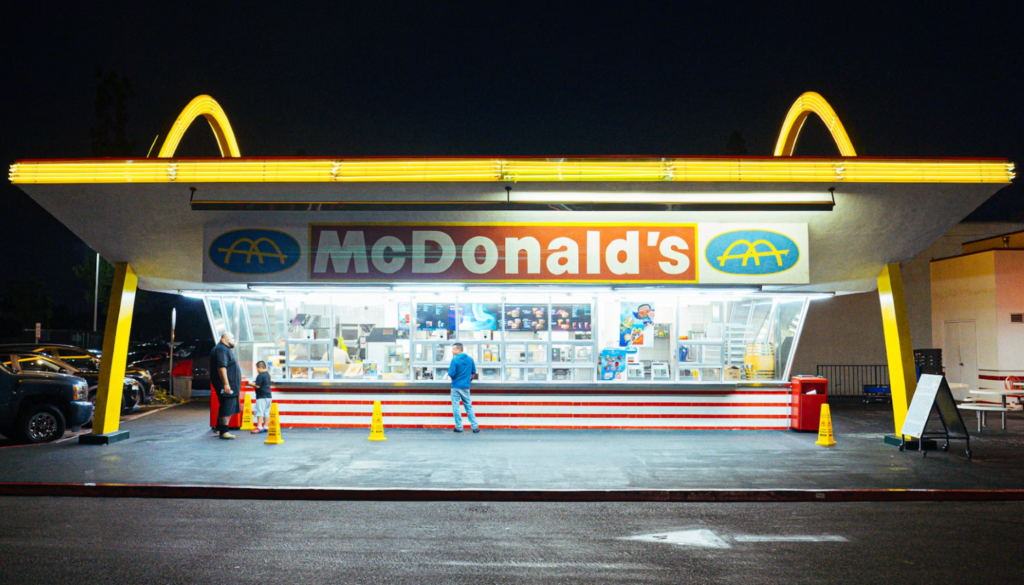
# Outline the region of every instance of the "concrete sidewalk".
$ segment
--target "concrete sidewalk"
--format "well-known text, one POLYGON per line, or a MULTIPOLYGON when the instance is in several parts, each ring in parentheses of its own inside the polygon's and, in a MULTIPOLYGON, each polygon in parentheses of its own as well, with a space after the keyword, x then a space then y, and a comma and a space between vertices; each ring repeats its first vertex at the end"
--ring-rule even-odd
POLYGON ((892 428, 889 406, 833 405, 838 445, 828 449, 815 446, 815 434, 771 431, 574 431, 490 430, 477 435, 436 430, 387 430, 387 442, 367 442, 369 429, 284 429, 284 445, 263 445, 264 436, 239 432, 237 441, 219 441, 208 428, 208 402, 194 402, 122 424, 131 431, 131 440, 108 446, 84 446, 72 441, 34 447, 0 449, 0 482, 104 483, 314 487, 530 489, 813 489, 876 488, 899 489, 1010 489, 1024 486, 1024 418, 1012 413, 1006 432, 991 424, 981 436, 972 438, 973 461, 963 455, 963 443, 953 443, 950 453, 934 452, 924 459, 915 453, 902 453, 882 443, 882 436, 892 428))

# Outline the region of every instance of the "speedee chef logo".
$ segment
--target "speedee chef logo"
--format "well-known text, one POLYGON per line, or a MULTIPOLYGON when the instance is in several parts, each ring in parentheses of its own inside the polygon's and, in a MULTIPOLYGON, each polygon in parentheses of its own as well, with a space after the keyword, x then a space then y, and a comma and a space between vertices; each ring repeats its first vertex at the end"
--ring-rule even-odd
POLYGON ((208 251, 210 259, 217 267, 230 272, 244 274, 269 274, 286 270, 298 262, 301 255, 301 249, 297 240, 287 233, 263 229, 239 229, 222 234, 213 240, 208 251))
POLYGON ((717 235, 708 242, 704 252, 706 261, 714 270, 733 275, 752 275, 759 276, 777 274, 790 269, 796 265, 800 257, 800 250, 795 241, 788 236, 774 231, 755 229, 747 229, 727 232, 717 235))
POLYGON ((387 225, 311 224, 309 232, 309 280, 335 281, 416 280, 463 282, 595 282, 696 282, 696 226, 692 224, 614 224, 582 225, 561 224, 466 224, 432 225, 391 224, 387 225))

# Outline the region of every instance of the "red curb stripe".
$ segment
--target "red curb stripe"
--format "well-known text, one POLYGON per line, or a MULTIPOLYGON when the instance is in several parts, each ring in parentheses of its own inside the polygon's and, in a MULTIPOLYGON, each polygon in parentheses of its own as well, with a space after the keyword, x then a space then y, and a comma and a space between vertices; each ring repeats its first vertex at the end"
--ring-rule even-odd
POLYGON ((806 502, 837 503, 852 502, 953 502, 976 501, 1024 501, 1024 490, 928 489, 895 490, 887 489, 830 489, 818 490, 796 489, 761 490, 538 490, 516 489, 439 489, 269 487, 199 485, 27 483, 0 483, 0 497, 83 497, 252 500, 355 501, 413 501, 432 502, 455 501, 530 502, 606 502, 727 503, 760 502, 795 503, 806 502))

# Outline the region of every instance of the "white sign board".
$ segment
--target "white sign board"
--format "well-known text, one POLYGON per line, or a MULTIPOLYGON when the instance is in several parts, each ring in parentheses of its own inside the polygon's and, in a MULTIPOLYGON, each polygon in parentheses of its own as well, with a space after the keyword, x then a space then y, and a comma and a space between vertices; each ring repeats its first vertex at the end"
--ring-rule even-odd
POLYGON ((919 439, 923 433, 937 396, 943 377, 938 375, 922 374, 919 380, 901 431, 902 435, 913 437, 919 439))

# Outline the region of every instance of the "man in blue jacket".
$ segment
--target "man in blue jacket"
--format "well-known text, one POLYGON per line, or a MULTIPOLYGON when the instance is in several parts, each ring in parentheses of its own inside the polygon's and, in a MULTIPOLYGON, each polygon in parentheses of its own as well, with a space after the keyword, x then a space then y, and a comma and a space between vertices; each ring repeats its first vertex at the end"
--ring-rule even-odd
POLYGON ((453 347, 453 357, 449 369, 449 376, 451 380, 451 396, 455 425, 454 432, 459 433, 463 432, 463 426, 459 409, 460 399, 465 408, 473 433, 480 433, 472 407, 470 392, 471 380, 476 373, 475 362, 470 356, 464 353, 462 343, 455 343, 453 347))

